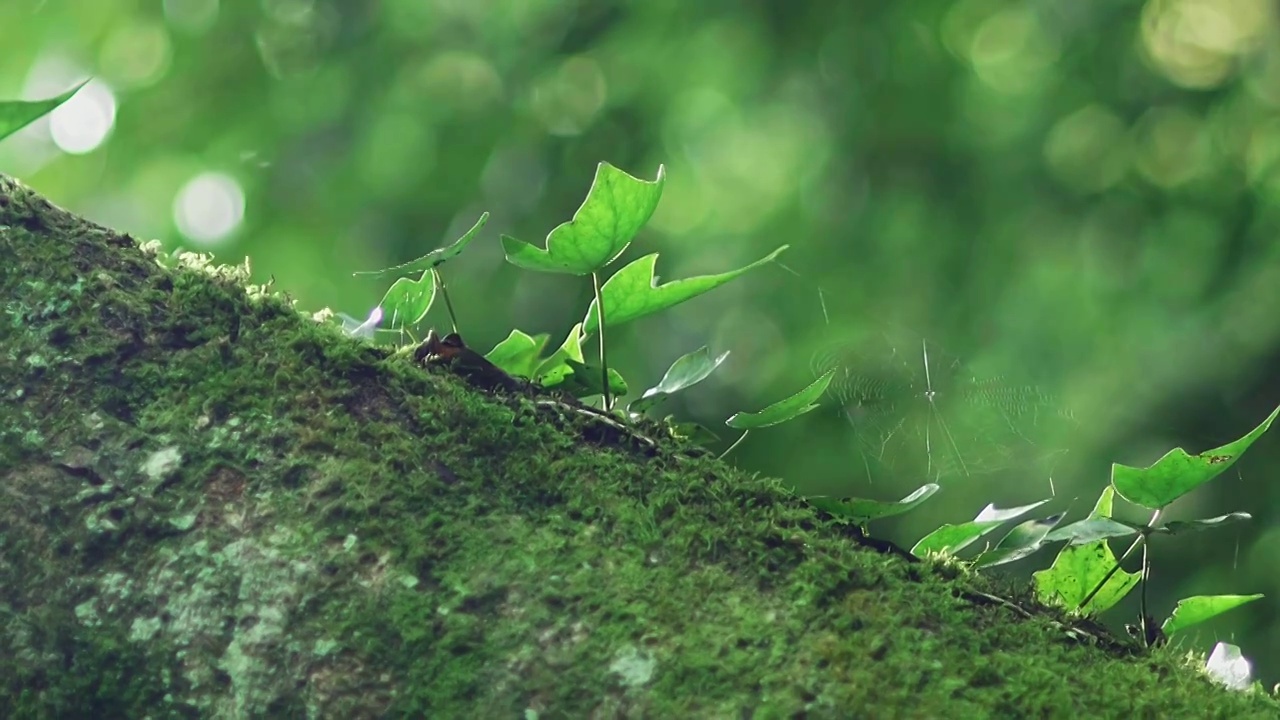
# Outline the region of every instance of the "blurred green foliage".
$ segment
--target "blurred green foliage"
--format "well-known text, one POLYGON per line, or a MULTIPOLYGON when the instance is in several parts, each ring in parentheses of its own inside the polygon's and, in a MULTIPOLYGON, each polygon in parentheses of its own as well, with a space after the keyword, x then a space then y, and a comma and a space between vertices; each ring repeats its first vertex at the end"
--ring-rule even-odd
MULTIPOLYGON (((680 309, 619 329, 610 361, 645 388, 672 360, 704 344, 733 354, 677 411, 722 428, 723 419, 742 407, 759 407, 810 380, 814 356, 847 370, 827 408, 754 438, 737 460, 796 482, 805 491, 894 498, 928 480, 942 483, 940 495, 891 533, 906 545, 941 523, 964 521, 987 503, 1032 503, 1052 492, 1085 513, 1115 461, 1142 466, 1181 444, 1193 453, 1238 436, 1280 401, 1280 22, 1267 0, 1081 0, 1068 3, 916 0, 910 3, 549 2, 548 0, 9 0, 0 4, 0 97, 48 98, 90 74, 96 78, 62 109, 0 144, 0 165, 64 206, 145 238, 214 252, 225 262, 248 256, 305 308, 331 307, 363 319, 385 290, 379 280, 351 276, 411 259, 462 234, 482 211, 493 213, 486 232, 450 267, 450 290, 471 344, 486 349, 516 328, 560 336, 582 317, 589 289, 503 263, 498 233, 538 238, 573 214, 600 160, 650 178, 665 163, 669 183, 651 224, 623 260, 660 250, 658 272, 666 279, 719 271, 792 246, 780 268, 754 273, 680 309), (1030 447, 1046 450, 1012 464, 942 462, 944 456, 983 456, 985 431, 962 429, 1003 422, 1030 447), (871 402, 888 387, 910 411, 871 402), (895 463, 867 448, 893 438, 895 463), (1040 417, 1071 418, 1044 438, 1040 417), (870 412, 891 412, 887 423, 867 425, 870 412), (976 400, 982 423, 960 417, 976 400)), ((1280 446, 1264 439, 1230 478, 1171 507, 1171 517, 1203 517, 1243 509, 1255 515, 1220 541, 1171 538, 1153 559, 1155 596, 1264 591, 1268 597, 1210 626, 1256 659, 1263 679, 1280 679, 1280 487, 1271 481, 1280 446)))

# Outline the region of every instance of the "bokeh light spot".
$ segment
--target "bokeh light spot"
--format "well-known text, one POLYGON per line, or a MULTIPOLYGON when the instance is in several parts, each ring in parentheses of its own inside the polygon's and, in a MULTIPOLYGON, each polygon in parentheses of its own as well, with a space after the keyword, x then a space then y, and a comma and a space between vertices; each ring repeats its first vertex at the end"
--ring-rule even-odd
POLYGON ((184 185, 175 197, 173 209, 174 222, 183 235, 197 244, 208 246, 215 245, 229 236, 242 224, 245 206, 245 196, 240 184, 233 178, 225 174, 216 172, 205 172, 193 178, 184 185))
POLYGON ((99 55, 102 72, 118 84, 131 87, 144 87, 161 79, 170 66, 172 47, 169 34, 163 25, 145 20, 121 24, 104 41, 99 55))
POLYGON ((969 51, 969 57, 979 78, 994 89, 1007 93, 1016 94, 1035 89, 1040 85, 1045 74, 1051 70, 1059 55, 1057 40, 1045 32, 1032 7, 1017 6, 993 15, 978 28, 969 51))
POLYGON ((1207 167, 1210 149, 1202 120, 1184 109, 1176 107, 1154 108, 1145 114, 1137 125, 1138 139, 1137 168, 1147 180, 1162 187, 1171 188, 1187 182, 1201 175, 1207 167))
POLYGON ((1150 0, 1143 8, 1141 38, 1141 45, 1151 63, 1170 80, 1184 87, 1202 89, 1218 87, 1230 77, 1236 68, 1236 58, 1256 50, 1274 24, 1274 11, 1269 0, 1150 0))
POLYGON ((219 0, 163 0, 163 12, 165 18, 171 26, 191 34, 200 34, 211 28, 218 16, 219 10, 219 0))
POLYGON ((566 59, 556 70, 544 78, 532 88, 531 109, 551 134, 561 136, 576 136, 590 126, 603 106, 607 96, 607 83, 603 72, 597 62, 590 58, 578 56, 566 59))
POLYGON ((419 70, 409 94, 418 97, 424 95, 430 98, 433 110, 443 116, 455 114, 476 114, 484 111, 499 100, 503 93, 503 82, 497 71, 488 59, 477 54, 450 51, 437 54, 419 70))
POLYGON ((1044 148, 1045 158, 1052 174, 1065 184, 1079 191, 1089 193, 1101 191, 1115 184, 1124 176, 1129 166, 1131 151, 1125 124, 1113 113, 1100 105, 1089 105, 1059 120, 1049 132, 1044 148))
POLYGON ((114 126, 116 111, 116 99, 113 92, 105 83, 95 80, 84 87, 73 97, 50 114, 50 133, 55 144, 63 151, 72 154, 83 154, 91 152, 102 144, 114 126))

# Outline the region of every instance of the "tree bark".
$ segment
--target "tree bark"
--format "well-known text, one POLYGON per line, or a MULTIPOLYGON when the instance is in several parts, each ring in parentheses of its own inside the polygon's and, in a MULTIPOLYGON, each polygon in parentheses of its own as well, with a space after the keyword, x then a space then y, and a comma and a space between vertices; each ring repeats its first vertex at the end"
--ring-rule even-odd
POLYGON ((991 579, 886 552, 787 492, 777 480, 750 475, 663 439, 655 449, 566 406, 479 388, 342 334, 260 287, 246 287, 247 272, 168 256, 55 207, 22 185, 0 175, 0 378, 0 717, 67 718, 145 717, 748 718, 1280 717, 1280 707, 1269 696, 1221 690, 1173 650, 1139 651, 1095 633, 1068 632, 1064 618, 1023 598, 1000 603, 991 579))

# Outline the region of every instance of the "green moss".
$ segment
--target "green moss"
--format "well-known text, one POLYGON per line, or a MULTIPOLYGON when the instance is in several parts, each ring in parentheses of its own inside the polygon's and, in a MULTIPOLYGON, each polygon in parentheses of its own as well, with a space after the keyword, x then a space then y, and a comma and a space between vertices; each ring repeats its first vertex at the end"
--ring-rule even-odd
POLYGON ((1171 652, 1129 655, 1070 641, 1049 616, 1026 619, 998 606, 976 606, 956 594, 965 587, 998 593, 988 578, 873 552, 778 485, 669 446, 654 455, 596 438, 587 419, 517 398, 489 395, 317 324, 260 288, 244 291, 244 269, 216 268, 198 256, 170 263, 127 239, 50 208, 28 191, 0 179, 0 246, 17 260, 0 278, 7 316, 0 325, 0 373, 9 381, 0 399, 0 678, 0 706, 29 717, 128 716, 726 717, 959 716, 1276 717, 1277 705, 1266 697, 1221 692, 1171 652))

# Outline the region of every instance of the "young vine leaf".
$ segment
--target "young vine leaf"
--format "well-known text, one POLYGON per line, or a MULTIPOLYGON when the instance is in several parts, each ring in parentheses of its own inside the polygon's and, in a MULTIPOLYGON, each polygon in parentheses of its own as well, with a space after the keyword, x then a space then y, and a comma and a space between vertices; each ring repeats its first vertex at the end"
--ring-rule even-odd
POLYGON ((1172 535, 1221 527, 1251 519, 1251 514, 1243 512, 1234 512, 1212 518, 1181 521, 1170 521, 1158 528, 1155 532, 1172 535))
POLYGON ((423 278, 427 277, 427 273, 461 254, 468 244, 472 241, 487 222, 490 213, 484 212, 476 223, 459 239, 447 246, 433 250, 425 255, 405 263, 376 271, 360 271, 353 273, 353 276, 371 276, 378 277, 394 273, 406 276, 419 270, 424 271, 423 278))
POLYGON ((588 275, 606 266, 620 255, 650 218, 660 199, 665 181, 665 169, 660 165, 654 181, 640 180, 606 162, 598 164, 595 178, 586 198, 571 220, 556 227, 546 237, 546 250, 506 235, 501 238, 507 261, 519 267, 539 271, 588 275))
POLYGON ((818 407, 816 402, 826 390, 834 374, 833 370, 825 373, 808 386, 790 397, 773 404, 758 412, 740 412, 727 419, 726 424, 734 429, 748 430, 761 428, 779 424, 793 419, 818 407))
POLYGON ((632 413, 644 413, 672 395, 700 382, 709 376, 730 355, 727 351, 714 358, 710 357, 708 347, 704 346, 681 357, 672 364, 658 384, 646 390, 641 397, 628 405, 628 411, 632 413))
POLYGON ((1113 463, 1111 483, 1122 497, 1135 504, 1152 509, 1163 508, 1181 496, 1208 482, 1232 466, 1243 452, 1267 430, 1280 412, 1279 406, 1266 419, 1247 435, 1233 442, 1193 456, 1181 448, 1175 448, 1147 468, 1137 468, 1113 463))
POLYGON ((974 567, 981 568, 1009 563, 1026 557, 1038 551, 1044 545, 1047 534, 1062 520, 1063 514, 1059 513, 1045 518, 1030 520, 1016 526, 993 548, 974 559, 974 567))
POLYGON ((1244 595, 1193 596, 1180 600, 1168 619, 1163 624, 1161 629, 1169 636, 1196 624, 1203 622, 1227 611, 1261 598, 1263 594, 1244 595))
MULTIPOLYGON (((572 371, 559 386, 576 397, 580 398, 603 395, 604 391, 602 374, 599 366, 569 359, 565 361, 572 371)), ((615 397, 624 396, 628 391, 628 386, 623 377, 615 369, 608 368, 609 393, 615 397)))
POLYGON ((486 354, 484 357, 509 375, 526 378, 532 378, 537 365, 541 362, 540 355, 549 337, 546 333, 532 336, 514 328, 507 337, 486 354))
POLYGON ((574 325, 559 348, 549 356, 538 363, 532 375, 533 380, 544 387, 548 388, 558 386, 575 371, 569 364, 571 360, 580 363, 585 362, 581 344, 583 337, 581 330, 581 325, 574 325))
POLYGON ((90 81, 86 79, 72 89, 52 98, 35 101, 0 101, 0 141, 55 109, 67 101, 90 81))
MULTIPOLYGON (((1084 545, 1066 546, 1058 555, 1049 569, 1033 572, 1033 580, 1037 596, 1043 603, 1076 609, 1115 568, 1117 561, 1105 539, 1084 545)), ((1121 569, 1112 575, 1081 610, 1084 614, 1094 614, 1107 610, 1126 596, 1137 584, 1142 574, 1121 569)))
MULTIPOLYGON (((658 285, 654 273, 657 253, 644 256, 626 265, 605 282, 601 291, 607 324, 611 328, 679 304, 716 288, 754 269, 773 261, 790 246, 783 245, 765 257, 738 269, 719 274, 692 277, 658 285)), ((583 333, 590 335, 596 333, 598 321, 596 302, 593 298, 583 322, 583 333)))
POLYGON ((483 213, 478 221, 463 237, 446 247, 437 249, 415 260, 378 271, 362 271, 353 274, 379 276, 391 273, 406 274, 422 270, 417 280, 406 277, 399 277, 387 291, 379 304, 390 317, 391 328, 402 327, 420 322, 431 308, 436 294, 438 284, 434 271, 438 266, 460 254, 487 222, 488 213, 483 213))
POLYGON ((862 524, 870 521, 904 513, 920 505, 933 495, 940 489, 939 485, 930 483, 922 486, 900 501, 883 501, 849 497, 839 499, 826 496, 811 496, 805 498, 807 502, 835 516, 862 524))
POLYGON ((980 538, 993 531, 1005 522, 1015 519, 1049 501, 1043 500, 1027 505, 1006 509, 1000 509, 991 504, 984 508, 973 521, 957 524, 944 524, 920 540, 911 550, 912 554, 922 558, 931 553, 955 554, 980 538))
POLYGON ((435 297, 436 285, 431 272, 427 269, 417 281, 406 277, 398 278, 385 293, 379 304, 390 317, 390 325, 393 329, 419 323, 429 310, 435 297))
POLYGON ((1040 601, 1088 613, 1100 612, 1112 606, 1129 593, 1141 578, 1141 573, 1129 573, 1117 567, 1117 560, 1106 541, 1107 537, 1135 534, 1144 530, 1145 526, 1136 528, 1111 520, 1115 494, 1114 487, 1106 486, 1086 520, 1049 532, 1046 542, 1068 539, 1068 545, 1061 550, 1050 568, 1033 573, 1033 584, 1040 601), (1088 598, 1088 605, 1080 606, 1088 598))

